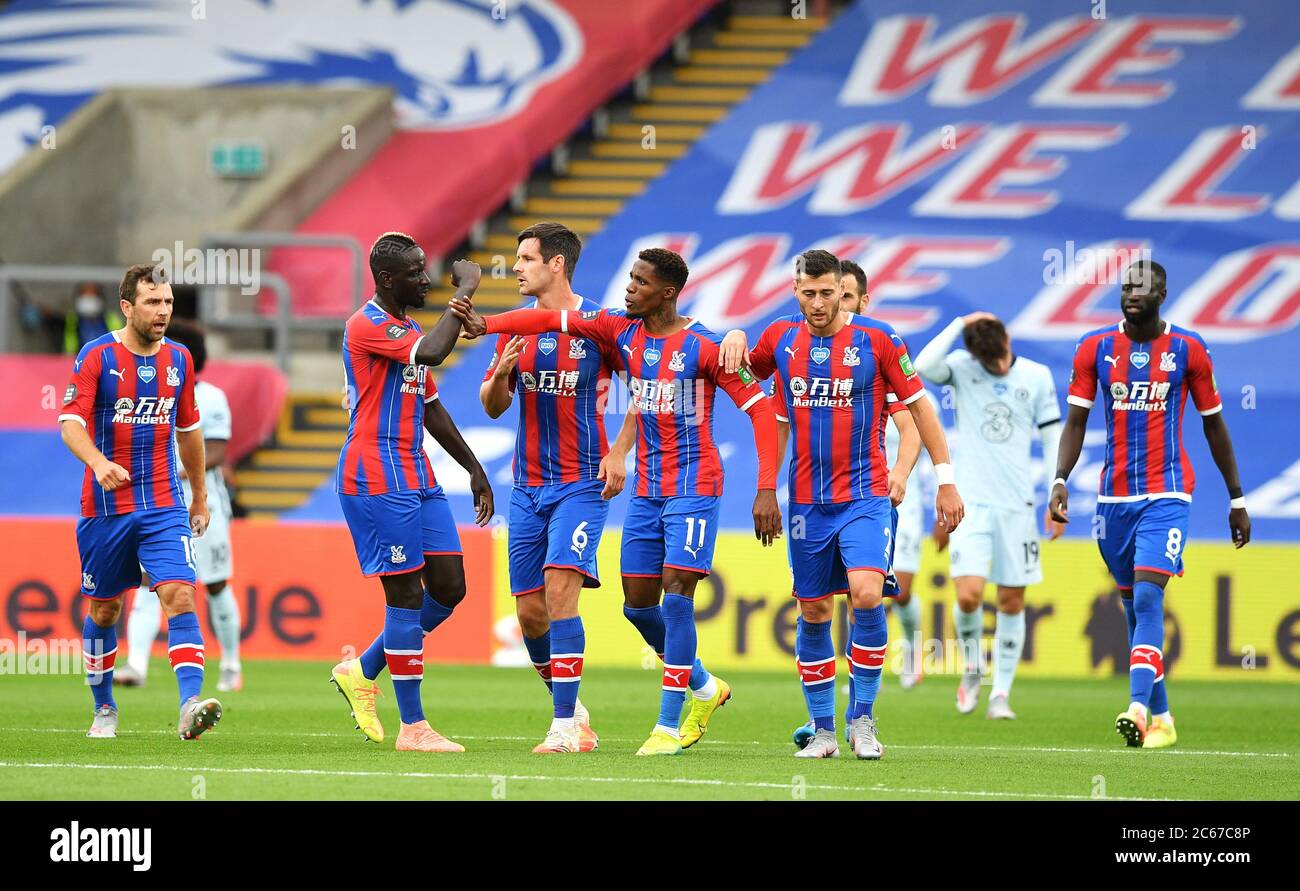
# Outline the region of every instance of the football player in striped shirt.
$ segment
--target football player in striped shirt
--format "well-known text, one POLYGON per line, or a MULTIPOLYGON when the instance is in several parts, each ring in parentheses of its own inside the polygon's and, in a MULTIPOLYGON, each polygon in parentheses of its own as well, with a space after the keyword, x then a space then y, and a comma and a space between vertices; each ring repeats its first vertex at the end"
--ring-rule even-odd
POLYGON ((199 698, 204 672, 204 645, 194 608, 196 579, 192 540, 205 534, 209 520, 203 438, 195 392, 195 366, 189 350, 164 336, 172 314, 174 295, 161 267, 138 265, 128 268, 118 291, 125 325, 84 345, 76 359, 59 420, 63 442, 86 465, 77 535, 82 571, 81 595, 90 602, 83 628, 83 653, 95 709, 89 738, 114 738, 119 724, 112 682, 117 650, 116 625, 125 592, 139 585, 141 568, 149 575, 168 621, 168 654, 177 679, 180 696, 179 736, 192 740, 216 724, 222 715, 219 700, 199 698), (187 510, 176 468, 177 454, 191 482, 192 497, 187 510))
POLYGON ((835 731, 835 654, 830 632, 834 595, 848 591, 854 611, 851 658, 854 696, 849 738, 858 759, 876 760, 884 753, 873 718, 887 642, 882 588, 892 560, 893 511, 883 438, 887 400, 891 393, 908 408, 936 469, 939 484, 935 512, 951 532, 965 513, 953 479, 943 430, 898 335, 885 323, 841 313, 840 261, 826 250, 810 250, 797 257, 794 288, 802 312, 769 324, 750 355, 755 375, 764 378, 776 374, 776 388, 791 421, 790 509, 788 548, 802 620, 796 647, 805 696, 817 732, 798 757, 834 757, 839 754, 835 731))
MULTIPOLYGON (((361 730, 374 741, 383 741, 383 731, 374 712, 374 679, 386 663, 392 679, 401 722, 396 750, 461 753, 463 747, 432 729, 425 716, 419 692, 423 674, 423 637, 448 618, 465 593, 461 546, 449 505, 422 447, 426 404, 437 397, 427 370, 440 364, 454 348, 460 328, 460 318, 447 311, 427 336, 407 310, 424 306, 430 284, 424 251, 406 234, 391 232, 381 235, 372 246, 369 261, 376 294, 346 322, 343 355, 350 413, 348 433, 337 465, 336 488, 364 576, 380 579, 386 604, 381 647, 371 646, 360 658, 341 661, 332 671, 332 680, 347 699, 361 730)), ((452 280, 459 297, 469 299, 480 281, 481 269, 468 260, 454 262, 452 280)))
MULTIPOLYGON (((513 465, 514 483, 508 518, 508 546, 510 586, 529 659, 552 693, 553 723, 535 753, 571 753, 592 751, 599 745, 587 711, 578 698, 585 648, 585 633, 578 606, 581 589, 600 587, 596 557, 608 513, 601 463, 608 450, 602 407, 608 396, 614 359, 603 343, 556 330, 517 337, 500 334, 480 390, 480 399, 489 417, 501 417, 519 392, 518 426, 513 465)), ((572 277, 582 248, 578 235, 559 223, 540 222, 519 232, 515 270, 521 295, 534 297, 532 307, 547 310, 595 311, 599 305, 572 292, 572 277)))
MULTIPOLYGON (((652 733, 639 750, 640 755, 676 755, 700 739, 711 715, 731 696, 726 682, 709 674, 697 657, 693 596, 698 581, 710 573, 724 472, 711 429, 715 390, 722 389, 750 418, 755 430, 759 469, 753 513, 756 536, 767 546, 780 534, 780 512, 776 497, 775 422, 771 407, 748 369, 729 375, 719 361, 720 337, 695 320, 677 315, 677 300, 689 272, 683 259, 672 251, 656 248, 641 251, 629 274, 625 310, 573 312, 524 309, 482 318, 464 301, 452 302, 470 336, 505 333, 523 335, 556 331, 597 341, 619 364, 615 369, 627 375, 636 422, 636 488, 624 522, 622 556, 625 614, 664 661, 660 714, 652 733), (694 693, 691 712, 679 728, 680 715, 688 686, 694 693)), ((617 463, 626 457, 618 442, 607 460, 617 463)))
POLYGON ((1121 289, 1122 322, 1083 335, 1076 348, 1067 401, 1070 406, 1062 434, 1049 504, 1054 521, 1068 522, 1068 477, 1080 457, 1088 417, 1100 386, 1103 392, 1107 439, 1094 524, 1100 553, 1121 592, 1130 636, 1130 706, 1116 718, 1116 729, 1130 747, 1161 748, 1173 745, 1177 739, 1164 681, 1164 591, 1171 575, 1180 577, 1195 475, 1182 440, 1182 414, 1189 394, 1202 419, 1205 436, 1230 498, 1228 523, 1233 544, 1239 549, 1250 541, 1250 522, 1208 349, 1200 335, 1161 319, 1160 308, 1167 296, 1166 273, 1162 265, 1145 259, 1127 267, 1121 289))

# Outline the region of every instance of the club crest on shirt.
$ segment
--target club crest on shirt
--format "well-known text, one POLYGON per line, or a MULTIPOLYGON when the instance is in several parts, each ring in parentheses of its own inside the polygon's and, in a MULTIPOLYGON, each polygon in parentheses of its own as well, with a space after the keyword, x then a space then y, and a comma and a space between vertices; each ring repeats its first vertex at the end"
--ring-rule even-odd
POLYGON ((137 367, 137 373, 139 378, 143 383, 148 384, 152 382, 156 376, 156 367, 149 365, 141 365, 137 367))
POLYGON ((843 353, 842 364, 847 367, 856 366, 860 365, 859 351, 859 347, 855 346, 846 346, 843 353))
POLYGON ((1027 388, 1018 388, 1015 392, 1016 398, 1023 402, 1029 400, 1029 392, 1027 388))
POLYGON ((557 341, 555 337, 547 335, 542 337, 537 341, 538 349, 545 355, 549 356, 554 352, 557 346, 557 341))
POLYGON ((1175 359, 1175 354, 1172 352, 1162 352, 1159 366, 1159 370, 1163 372, 1171 372, 1176 370, 1175 359))
POLYGON ((389 324, 386 329, 386 335, 389 339, 398 340, 402 338, 406 334, 407 329, 400 325, 396 324, 389 324))
POLYGON ((581 338, 576 338, 569 341, 569 358, 575 360, 586 359, 585 341, 581 338))
POLYGON ((1143 369, 1149 364, 1150 356, 1147 352, 1135 352, 1130 354, 1130 364, 1136 369, 1143 369))
POLYGON ((671 358, 668 366, 669 370, 676 372, 680 372, 684 371, 685 353, 681 351, 674 351, 671 358))
POLYGON ((829 357, 830 353, 829 348, 823 346, 813 347, 810 351, 810 357, 818 364, 824 364, 829 357))
POLYGON ((180 385, 179 371, 176 367, 168 365, 166 369, 166 384, 171 387, 179 387, 180 385))
POLYGON ((651 366, 657 365, 658 362, 661 357, 661 353, 659 349, 651 347, 646 349, 643 353, 643 358, 645 363, 651 366))

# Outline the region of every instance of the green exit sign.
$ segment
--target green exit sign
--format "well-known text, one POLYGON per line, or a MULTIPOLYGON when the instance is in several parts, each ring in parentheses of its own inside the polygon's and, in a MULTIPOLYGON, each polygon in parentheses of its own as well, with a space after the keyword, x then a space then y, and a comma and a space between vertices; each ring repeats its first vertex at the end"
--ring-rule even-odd
POLYGON ((265 143, 259 140, 222 140, 211 143, 209 155, 209 166, 215 176, 223 178, 254 178, 263 176, 266 172, 268 163, 265 143))

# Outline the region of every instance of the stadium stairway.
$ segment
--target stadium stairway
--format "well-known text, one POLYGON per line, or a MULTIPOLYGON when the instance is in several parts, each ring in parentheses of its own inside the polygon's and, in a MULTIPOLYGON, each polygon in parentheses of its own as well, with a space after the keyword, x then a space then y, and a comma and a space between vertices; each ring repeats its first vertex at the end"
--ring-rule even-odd
MULTIPOLYGON (((538 220, 558 220, 586 238, 600 231, 606 221, 690 148, 691 144, 817 33, 827 22, 821 18, 793 19, 782 4, 753 4, 746 10, 771 14, 734 14, 718 28, 696 28, 688 42, 681 42, 668 61, 646 72, 629 91, 596 114, 591 129, 560 148, 517 190, 510 206, 497 213, 448 259, 466 256, 482 266, 485 274, 474 303, 487 313, 512 309, 520 303, 513 267, 517 232, 538 220)), ((332 473, 347 430, 347 414, 339 396, 294 394, 289 397, 272 440, 245 460, 236 471, 237 502, 250 519, 269 519, 301 505, 332 473)), ((430 293, 429 306, 444 307, 453 292, 444 280, 430 293)), ((429 310, 415 316, 426 329, 436 321, 438 313, 429 310)), ((455 364, 459 354, 454 352, 447 365, 455 364)))

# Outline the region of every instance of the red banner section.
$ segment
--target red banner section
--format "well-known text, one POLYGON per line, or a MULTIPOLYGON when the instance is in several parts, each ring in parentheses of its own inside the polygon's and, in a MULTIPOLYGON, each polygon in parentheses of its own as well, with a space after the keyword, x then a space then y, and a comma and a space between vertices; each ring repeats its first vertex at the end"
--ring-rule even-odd
MULTIPOLYGON (((363 650, 382 629, 384 603, 379 581, 362 577, 347 528, 331 524, 269 524, 235 520, 232 531, 235 574, 231 586, 239 600, 243 619, 242 656, 253 658, 336 659, 349 652, 363 650)), ((0 519, 0 539, 6 543, 6 556, 0 567, 0 638, 80 638, 86 603, 79 593, 80 571, 73 519, 0 519)), ((491 534, 475 526, 460 529, 466 560, 467 596, 452 616, 426 643, 426 661, 456 663, 488 663, 491 649, 491 599, 494 575, 491 534)), ((213 656, 218 652, 207 617, 205 599, 199 595, 198 613, 213 656)))
MULTIPOLYGON (((273 366, 252 362, 212 360, 205 367, 202 378, 225 391, 231 406, 233 424, 228 453, 230 463, 237 463, 270 436, 274 429, 288 391, 286 376, 273 366)), ((62 407, 62 398, 71 376, 72 359, 64 356, 34 355, 0 355, 0 379, 5 383, 0 389, 0 430, 13 429, 57 432, 57 417, 62 407)))
MULTIPOLYGON (((670 45, 674 37, 695 22, 717 0, 645 0, 621 4, 580 0, 556 0, 581 32, 581 57, 565 73, 538 89, 527 105, 506 117, 498 116, 483 125, 441 130, 406 130, 398 132, 340 189, 324 202, 297 229, 304 234, 349 234, 367 248, 382 231, 397 230, 411 234, 431 255, 442 255, 457 245, 474 224, 505 202, 515 184, 527 177, 533 163, 574 132, 594 110, 620 90, 670 45)), ((350 313, 348 257, 340 252, 279 249, 272 264, 292 285, 296 312, 321 315, 350 313)), ((269 313, 275 304, 267 299, 262 306, 269 313)), ((447 46, 446 53, 454 57, 459 48, 447 46)), ((519 52, 526 55, 531 48, 521 45, 519 52)))

